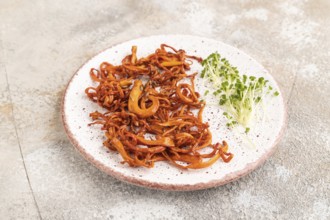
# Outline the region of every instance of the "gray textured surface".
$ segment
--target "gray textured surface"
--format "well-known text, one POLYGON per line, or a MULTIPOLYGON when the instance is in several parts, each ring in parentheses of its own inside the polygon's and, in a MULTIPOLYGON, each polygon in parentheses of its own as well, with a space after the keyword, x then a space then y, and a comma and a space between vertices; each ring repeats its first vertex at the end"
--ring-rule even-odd
POLYGON ((173 1, 166 3, 160 0, 146 1, 90 1, 72 0, 45 1, 1 0, 0 5, 0 204, 0 219, 213 219, 276 219, 330 219, 330 98, 330 49, 330 2, 326 0, 264 1, 243 0, 229 1, 173 1), (71 146, 62 128, 60 117, 60 101, 66 84, 76 69, 90 57, 105 48, 122 41, 149 35, 167 33, 190 34, 209 37, 231 44, 251 55, 267 67, 279 83, 285 95, 289 111, 288 129, 275 154, 261 167, 242 179, 218 188, 192 192, 167 192, 145 189, 124 183, 104 174, 85 161, 71 146))

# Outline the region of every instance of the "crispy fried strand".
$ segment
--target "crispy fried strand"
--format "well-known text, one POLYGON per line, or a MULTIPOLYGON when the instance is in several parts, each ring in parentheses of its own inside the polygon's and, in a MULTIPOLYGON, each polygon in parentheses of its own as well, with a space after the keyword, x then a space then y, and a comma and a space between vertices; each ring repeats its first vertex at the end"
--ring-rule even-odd
POLYGON ((137 46, 132 46, 131 54, 123 58, 121 65, 116 66, 106 62, 101 63, 99 69, 91 68, 90 77, 98 86, 85 88, 85 92, 90 100, 107 109, 107 113, 93 112, 89 114, 93 121, 90 125, 102 125, 101 129, 105 131, 105 137, 104 146, 112 150, 119 152, 124 162, 133 167, 153 167, 156 161, 167 161, 177 167, 184 169, 199 169, 211 166, 220 158, 228 164, 234 155, 228 152, 228 145, 224 140, 222 144, 212 144, 212 136, 208 124, 203 122, 202 115, 206 103, 199 100, 200 95, 195 90, 194 80, 197 73, 189 75, 187 74, 193 59, 201 63, 202 58, 186 55, 185 50, 179 50, 162 43, 155 52, 143 58, 137 59, 137 46), (202 153, 202 150, 212 149, 207 153, 202 153), (187 78, 190 83, 180 81, 187 78), (193 113, 195 109, 197 115, 193 113))

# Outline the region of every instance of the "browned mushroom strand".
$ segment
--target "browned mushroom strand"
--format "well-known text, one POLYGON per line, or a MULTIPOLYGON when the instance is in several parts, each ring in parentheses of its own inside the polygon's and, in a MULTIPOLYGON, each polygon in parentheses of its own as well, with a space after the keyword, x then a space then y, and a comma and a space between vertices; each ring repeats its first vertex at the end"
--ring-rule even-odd
POLYGON ((98 83, 98 87, 88 87, 85 91, 89 98, 107 110, 107 112, 103 114, 96 111, 90 114, 94 122, 89 125, 100 124, 105 132, 106 139, 103 144, 111 150, 118 151, 126 163, 134 167, 153 167, 156 161, 167 161, 181 168, 199 169, 210 166, 220 158, 225 162, 229 162, 234 156, 228 152, 228 146, 226 142, 212 144, 212 136, 207 123, 202 122, 202 112, 205 106, 205 102, 199 100, 199 93, 195 91, 194 84, 195 74, 187 75, 186 71, 190 69, 191 60, 202 62, 201 58, 187 55, 184 50, 177 50, 170 46, 162 44, 155 52, 146 57, 138 59, 136 54, 137 46, 132 46, 132 54, 127 56, 122 60, 122 64, 117 66, 104 62, 100 65, 99 69, 91 69, 90 74, 92 80, 98 83), (211 148, 211 153, 201 153, 201 149, 211 148), (189 79, 191 83, 183 83, 182 79, 189 79), (198 111, 197 115, 193 113, 194 109, 198 111))

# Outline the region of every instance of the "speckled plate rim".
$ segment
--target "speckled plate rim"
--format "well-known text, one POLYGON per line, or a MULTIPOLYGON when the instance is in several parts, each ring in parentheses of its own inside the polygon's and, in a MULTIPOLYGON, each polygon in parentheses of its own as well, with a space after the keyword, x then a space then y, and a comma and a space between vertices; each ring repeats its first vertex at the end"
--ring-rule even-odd
MULTIPOLYGON (((272 146, 256 161, 248 164, 242 169, 226 175, 222 178, 217 180, 213 180, 205 183, 198 183, 193 185, 187 184, 174 184, 158 183, 139 179, 124 175, 120 172, 116 171, 110 167, 104 165, 104 164, 97 160, 82 147, 74 137, 74 136, 69 128, 67 121, 67 116, 65 113, 65 102, 67 91, 71 83, 81 69, 92 59, 105 51, 130 40, 126 40, 115 44, 101 51, 93 56, 80 66, 79 68, 71 78, 67 84, 61 102, 61 116, 64 129, 71 143, 85 159, 97 168, 111 176, 112 176, 124 182, 135 185, 155 189, 174 191, 189 191, 205 189, 220 186, 236 180, 250 173, 262 165, 275 151, 277 146, 285 132, 288 118, 287 106, 282 96, 282 101, 284 109, 284 116, 282 126, 272 146)), ((252 58, 250 59, 263 67, 261 64, 252 57, 241 50, 235 47, 217 40, 209 38, 192 35, 170 34, 172 35, 155 35, 140 37, 143 38, 147 38, 165 36, 176 36, 200 38, 200 40, 219 42, 238 51, 242 54, 252 58)), ((275 83, 281 92, 281 88, 273 77, 275 83)))

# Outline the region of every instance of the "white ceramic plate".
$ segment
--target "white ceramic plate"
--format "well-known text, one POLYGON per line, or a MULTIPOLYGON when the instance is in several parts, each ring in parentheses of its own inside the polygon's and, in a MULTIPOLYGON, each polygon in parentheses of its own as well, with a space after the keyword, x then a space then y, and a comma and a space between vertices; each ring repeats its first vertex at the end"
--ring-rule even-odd
MULTIPOLYGON (((223 56, 227 58, 232 65, 236 66, 241 73, 265 77, 275 89, 279 91, 279 87, 271 76, 262 65, 244 53, 233 47, 215 40, 193 36, 179 35, 162 35, 142 38, 122 43, 105 50, 91 59, 79 69, 68 84, 63 101, 62 110, 62 115, 65 129, 71 142, 87 160, 103 171, 121 180, 138 185, 154 188, 169 190, 193 190, 213 187, 227 183, 247 174, 263 163, 273 152, 283 133, 286 122, 286 110, 282 94, 275 98, 269 97, 264 100, 266 116, 258 117, 247 138, 244 134, 243 129, 237 129, 233 132, 226 128, 226 120, 223 115, 223 111, 215 102, 211 93, 204 98, 207 104, 203 114, 203 120, 208 122, 213 136, 213 143, 225 140, 229 143, 229 150, 235 155, 231 163, 225 163, 220 160, 210 167, 199 170, 181 170, 165 162, 158 162, 153 169, 141 168, 132 168, 125 164, 121 164, 122 159, 118 153, 109 151, 102 146, 104 135, 99 126, 87 126, 91 121, 88 114, 96 110, 102 112, 106 111, 90 101, 84 93, 85 88, 96 84, 90 79, 89 72, 91 68, 98 68, 100 63, 104 61, 119 65, 123 57, 130 54, 132 44, 138 46, 138 57, 146 56, 154 51, 160 44, 165 43, 179 49, 183 49, 190 55, 194 55, 205 58, 211 53, 217 51, 223 56)), ((196 90, 202 94, 211 87, 197 76, 196 81, 196 90)), ((195 61, 190 72, 200 72, 203 68, 195 61)))

